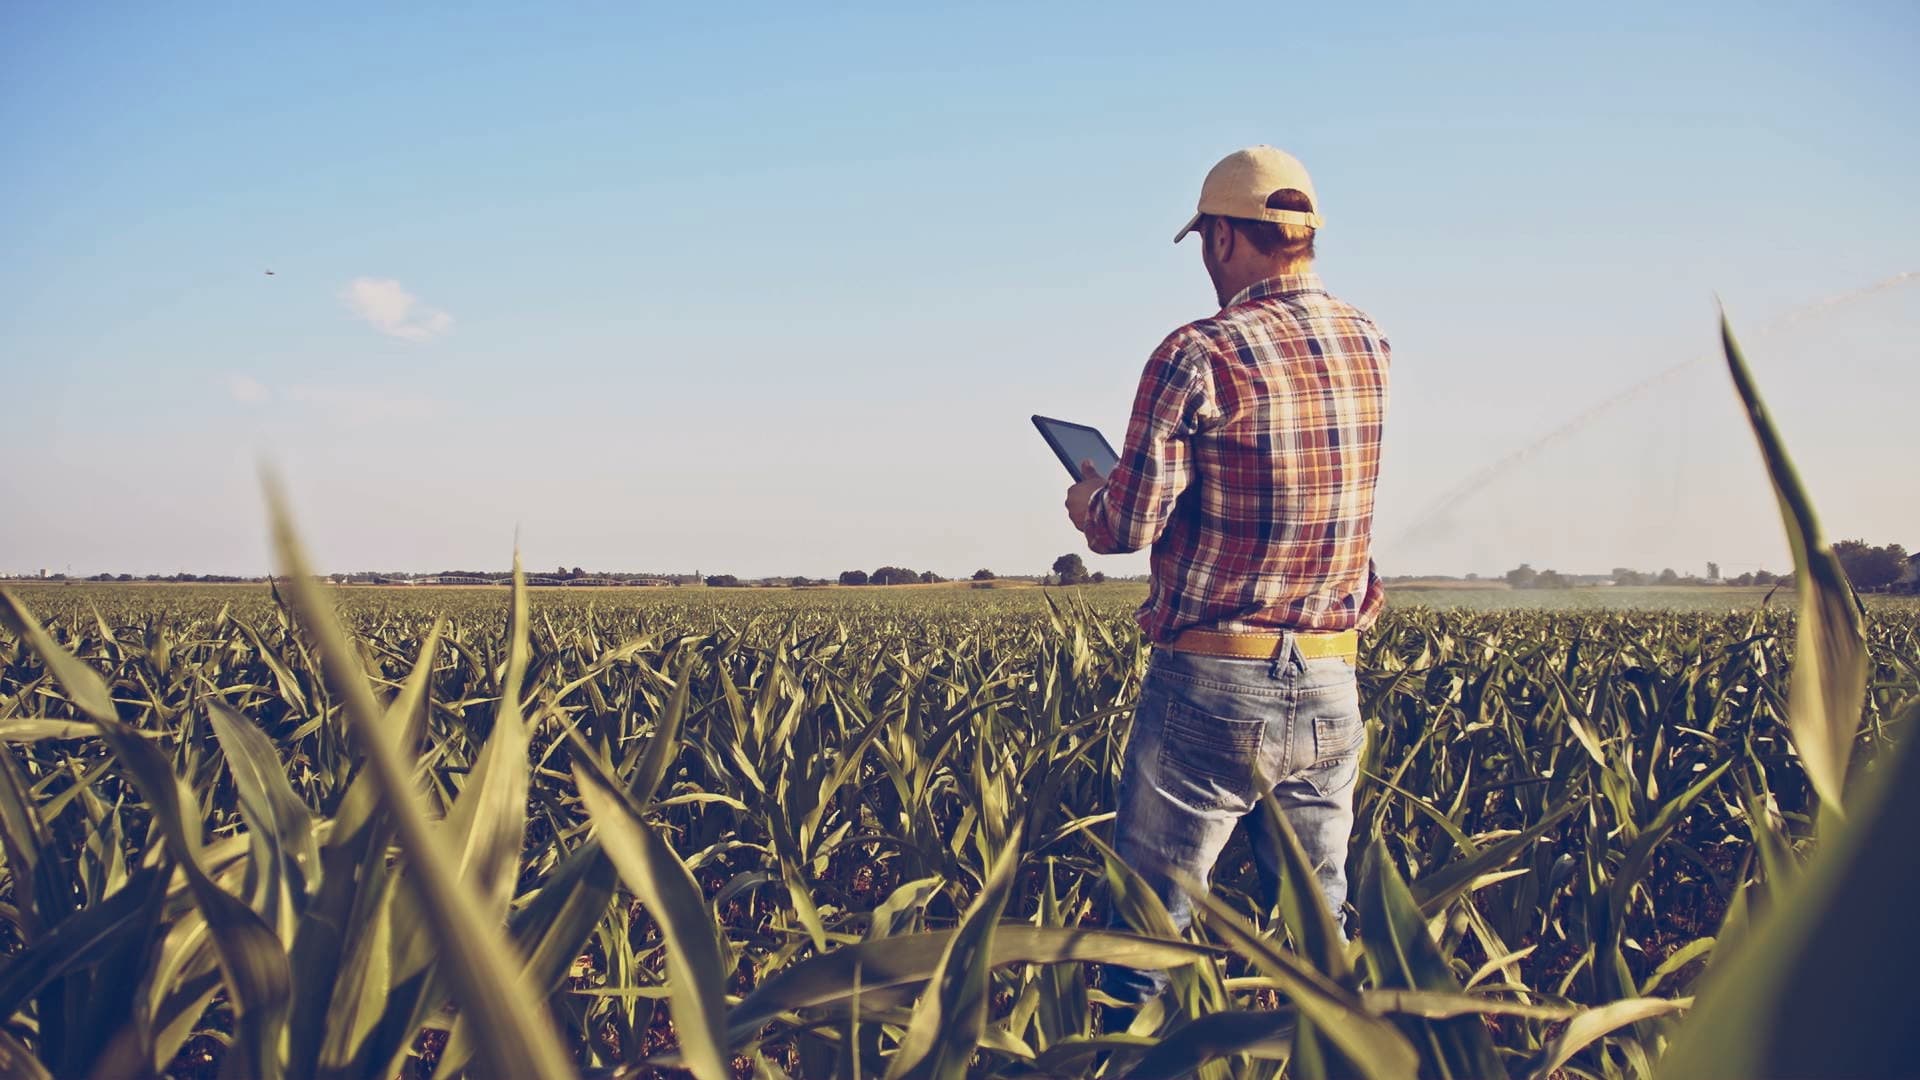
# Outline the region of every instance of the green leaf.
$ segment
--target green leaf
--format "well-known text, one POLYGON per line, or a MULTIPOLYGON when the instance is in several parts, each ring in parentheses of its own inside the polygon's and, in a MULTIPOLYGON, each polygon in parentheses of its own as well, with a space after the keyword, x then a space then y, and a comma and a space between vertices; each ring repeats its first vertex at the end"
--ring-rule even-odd
POLYGON ((1476 882, 1506 867, 1570 814, 1584 805, 1583 801, 1569 800, 1522 832, 1490 844, 1466 857, 1454 861, 1436 870, 1423 874, 1410 884, 1410 890, 1422 914, 1431 917, 1445 908, 1452 900, 1474 888, 1476 882))
POLYGON ((673 761, 680 750, 680 732, 688 712, 693 666, 699 655, 689 648, 683 655, 664 709, 656 716, 652 735, 632 776, 628 791, 633 803, 643 807, 652 802, 673 761))
POLYGON ((1590 1044, 1621 1027, 1681 1011, 1692 1006, 1692 999, 1626 998, 1579 1012, 1543 1051, 1528 1076, 1528 1080, 1547 1080, 1576 1054, 1590 1044))
POLYGON ((1298 1023, 1294 1009, 1285 1007, 1275 1011, 1227 1011, 1202 1016, 1170 1032, 1121 1075, 1126 1080, 1175 1080, 1192 1075, 1202 1064, 1237 1054, 1284 1062, 1290 1058, 1298 1023))
POLYGON ((277 487, 267 485, 276 548, 295 607, 318 645, 321 668, 329 691, 340 701, 350 728, 366 753, 366 766, 393 818, 410 870, 400 880, 426 913, 425 927, 447 972, 453 999, 474 1023, 482 1061, 490 1075, 535 1078, 571 1078, 577 1073, 538 997, 520 975, 520 965, 499 924, 488 917, 484 900, 459 880, 455 859, 434 834, 420 793, 412 788, 408 769, 382 723, 384 714, 374 699, 356 651, 335 620, 330 603, 307 566, 277 487))
POLYGON ((58 644, 12 594, 0 588, 0 623, 26 642, 28 646, 42 661, 68 695, 69 699, 81 712, 95 720, 117 720, 118 715, 106 683, 98 674, 58 644))
MULTIPOLYGON (((550 992, 562 984, 599 921, 605 916, 617 882, 617 872, 596 841, 588 841, 571 852, 558 866, 528 904, 515 914, 512 923, 516 944, 526 957, 524 972, 531 986, 550 992)), ((472 1034, 466 1020, 457 1018, 435 1069, 454 1075, 469 1061, 473 1049, 472 1034)))
POLYGON ((1413 1046, 1391 1023, 1367 1010, 1359 997, 1297 957, 1282 950, 1251 927, 1206 888, 1197 884, 1189 889, 1198 915, 1207 929, 1275 981, 1303 1019, 1311 1022, 1317 1034, 1338 1049, 1358 1075, 1368 1080, 1413 1080, 1420 1064, 1413 1046))
POLYGON ((1795 659, 1789 683, 1788 717, 1794 743, 1807 777, 1827 808, 1838 812, 1866 691, 1868 668, 1863 609, 1840 562, 1822 536, 1814 509, 1758 391, 1724 313, 1721 319, 1722 343, 1732 380, 1744 405, 1778 501, 1794 560, 1798 608, 1795 626, 1795 659))
POLYGON ((491 921, 504 922, 515 889, 526 826, 526 810, 530 781, 530 735, 520 699, 529 657, 527 593, 519 556, 515 555, 507 641, 508 657, 492 728, 458 796, 441 827, 457 857, 460 877, 486 898, 485 912, 491 921))
POLYGON ((1912 843, 1912 824, 1920 818, 1920 705, 1914 702, 1890 726, 1903 734, 1855 792, 1848 819, 1825 833, 1802 874, 1784 887, 1738 941, 1718 948, 1695 1005, 1660 1064, 1659 1077, 1687 1080, 1698 1077, 1909 1076, 1920 1057, 1920 1028, 1911 1023, 1911 1002, 1897 989, 1920 964, 1920 935, 1912 932, 1911 899, 1920 893, 1920 848, 1912 843))
POLYGON ((1544 1020, 1565 1020, 1581 1014, 1583 1010, 1578 1005, 1522 1002, 1462 991, 1390 989, 1362 991, 1362 1002, 1372 1011, 1383 1014, 1395 1014, 1431 1019, 1448 1019, 1465 1016, 1513 1016, 1544 1020))
POLYGON ((12 1016, 45 985, 63 975, 92 966, 133 933, 152 929, 158 920, 159 905, 165 898, 164 884, 167 876, 158 867, 141 870, 127 885, 97 903, 73 914, 19 953, 9 957, 6 966, 0 969, 0 1015, 12 1016))
MULTIPOLYGON (((1360 914, 1362 942, 1374 973, 1374 987, 1383 990, 1399 989, 1459 992, 1460 985, 1428 933, 1427 923, 1402 878, 1387 857, 1381 839, 1374 840, 1363 856, 1356 906, 1360 914)), ((1485 1027, 1476 1016, 1442 1020, 1402 1017, 1397 1024, 1421 1051, 1423 1071, 1435 1077, 1475 1080, 1506 1075, 1485 1027)))
MULTIPOLYGON (((393 872, 386 855, 396 827, 371 770, 362 769, 341 800, 320 853, 322 872, 319 888, 298 926, 291 955, 295 981, 295 1000, 290 1029, 290 1075, 296 1080, 312 1075, 317 1065, 350 1063, 350 1070, 364 1072, 396 1055, 408 1032, 389 1032, 387 1042, 369 1046, 370 1024, 384 1009, 392 986, 389 950, 393 872), (352 1008, 334 1008, 335 996, 352 1003, 352 1008)), ((423 641, 406 682, 386 710, 379 735, 403 750, 416 745, 424 722, 427 687, 446 623, 437 618, 423 641)))
MULTIPOLYGON (((932 978, 951 945, 954 929, 883 938, 842 947, 777 971, 740 1002, 732 1012, 729 1046, 739 1046, 763 1025, 780 1013, 844 1003, 853 995, 857 972, 864 994, 918 986, 932 978)), ((1219 955, 1219 949, 1178 940, 1165 940, 1116 931, 1008 924, 998 927, 991 940, 990 965, 1101 962, 1144 968, 1174 968, 1219 955)))
POLYGON ((940 877, 925 877, 898 885, 884 902, 875 908, 869 917, 869 924, 863 939, 872 941, 891 936, 895 929, 894 923, 907 911, 921 911, 944 882, 940 877))
POLYGON ((1313 866, 1277 799, 1269 792, 1262 800, 1262 810, 1276 839, 1281 857, 1280 909, 1283 921, 1312 964, 1337 983, 1349 986, 1354 976, 1346 949, 1346 938, 1325 901, 1313 866))
POLYGON ((1002 849, 983 888, 961 918, 934 973, 932 983, 913 1012, 911 1023, 886 1072, 887 1080, 964 1080, 975 1049, 981 1044, 986 1022, 992 965, 991 945, 996 926, 1005 908, 1020 862, 1020 837, 1017 827, 1002 849))
POLYGON ((601 845, 622 878, 657 923, 666 944, 674 1022, 683 1060, 699 1080, 723 1080, 730 1077, 724 1045, 726 1026, 725 983, 729 973, 722 957, 719 940, 698 886, 685 864, 630 803, 620 786, 584 753, 575 755, 574 776, 601 845))
POLYGON ((103 680, 63 648, 10 596, 0 591, 0 621, 35 650, 73 701, 99 725, 102 736, 146 803, 169 855, 184 873, 192 897, 205 918, 216 949, 235 1020, 236 1037, 223 1069, 244 1072, 259 1080, 278 1080, 282 1073, 281 1044, 291 988, 286 955, 276 935, 254 911, 215 884, 200 863, 200 823, 196 815, 190 828, 184 808, 198 805, 163 754, 152 742, 118 719, 103 680))
POLYGON ((98 737, 98 729, 92 723, 60 720, 29 718, 0 720, 0 742, 21 743, 32 743, 49 740, 66 740, 98 737))
POLYGON ((274 883, 275 910, 268 912, 276 925, 291 927, 293 908, 305 906, 306 884, 321 867, 309 808, 292 790, 283 764, 271 740, 251 722, 214 697, 207 699, 208 718, 235 782, 241 813, 256 842, 256 859, 264 879, 274 883))
MULTIPOLYGON (((30 787, 11 753, 0 753, 0 850, 5 856, 5 866, 10 878, 10 898, 18 913, 18 924, 28 945, 72 914, 75 885, 35 803, 30 787)), ((86 725, 97 733, 96 725, 86 725)))

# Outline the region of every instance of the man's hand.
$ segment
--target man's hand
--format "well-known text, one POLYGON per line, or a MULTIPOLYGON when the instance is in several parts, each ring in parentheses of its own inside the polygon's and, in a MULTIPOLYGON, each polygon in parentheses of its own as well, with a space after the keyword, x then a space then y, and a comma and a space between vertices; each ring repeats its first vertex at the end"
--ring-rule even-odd
POLYGON ((1085 533, 1088 519, 1088 507, 1093 494, 1105 485, 1106 479, 1089 460, 1083 460, 1080 465, 1082 479, 1069 488, 1065 502, 1066 509, 1070 520, 1076 530, 1085 533))

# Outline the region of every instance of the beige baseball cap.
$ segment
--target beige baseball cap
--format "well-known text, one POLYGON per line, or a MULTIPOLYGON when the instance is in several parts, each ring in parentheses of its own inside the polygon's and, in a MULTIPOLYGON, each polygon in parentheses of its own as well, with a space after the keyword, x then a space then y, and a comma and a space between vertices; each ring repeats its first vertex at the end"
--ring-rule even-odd
POLYGON ((1174 237, 1175 244, 1196 229, 1203 214, 1320 228, 1322 224, 1317 197, 1305 167, 1292 155, 1271 146, 1260 145, 1234 152, 1221 160, 1208 173, 1203 183, 1196 213, 1174 237), (1268 208, 1267 202, 1274 192, 1294 188, 1306 195, 1314 210, 1306 212, 1268 208))

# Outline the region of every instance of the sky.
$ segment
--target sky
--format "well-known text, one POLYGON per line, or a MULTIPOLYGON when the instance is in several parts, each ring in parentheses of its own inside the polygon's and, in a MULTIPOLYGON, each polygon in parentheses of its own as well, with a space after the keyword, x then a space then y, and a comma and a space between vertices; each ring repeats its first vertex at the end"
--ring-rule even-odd
MULTIPOLYGON (((1171 329, 1216 308, 1195 244, 1169 244, 1214 160, 1245 144, 1278 144, 1306 161, 1323 202, 1319 268, 1331 291, 1371 312, 1392 340, 1394 370, 1374 549, 1383 574, 1678 568, 1787 566, 1778 513, 1717 353, 1715 297, 1725 303, 1830 534, 1920 547, 1920 499, 1913 498, 1920 307, 1919 271, 1920 7, 1891 3, 1390 6, 1254 7, 1228 21, 1171 4, 765 5, 8 5, 0 11, 0 376, 8 436, 0 483, 0 571, 261 573, 270 568, 260 472, 282 476, 312 560, 323 570, 503 568, 518 544, 528 567, 828 576, 855 566, 1036 574, 1079 543, 1060 506, 1068 480, 1027 420, 1037 412, 1096 424, 1118 440, 1144 359, 1171 329), (1567 428, 1597 405, 1669 371, 1648 389, 1567 428)), ((1140 555, 1087 559, 1112 575, 1145 572, 1140 555)))

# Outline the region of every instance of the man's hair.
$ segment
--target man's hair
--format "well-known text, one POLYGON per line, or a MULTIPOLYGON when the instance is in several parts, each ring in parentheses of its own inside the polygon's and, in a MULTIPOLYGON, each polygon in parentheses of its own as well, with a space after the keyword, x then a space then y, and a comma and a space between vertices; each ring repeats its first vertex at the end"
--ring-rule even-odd
MULTIPOLYGON (((1307 261, 1314 257, 1314 241, 1316 230, 1310 226, 1269 222, 1238 218, 1221 217, 1263 256, 1283 258, 1291 262, 1307 261)), ((1265 202, 1268 209, 1310 212, 1314 210, 1310 199, 1298 189, 1287 188, 1273 192, 1265 202)))

